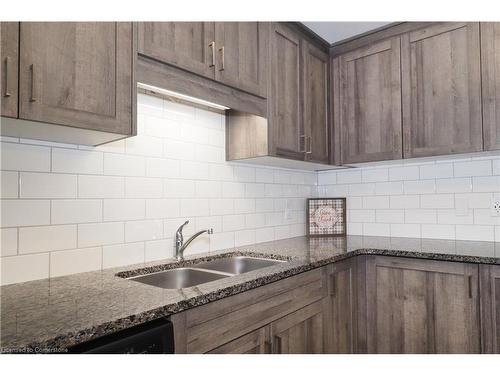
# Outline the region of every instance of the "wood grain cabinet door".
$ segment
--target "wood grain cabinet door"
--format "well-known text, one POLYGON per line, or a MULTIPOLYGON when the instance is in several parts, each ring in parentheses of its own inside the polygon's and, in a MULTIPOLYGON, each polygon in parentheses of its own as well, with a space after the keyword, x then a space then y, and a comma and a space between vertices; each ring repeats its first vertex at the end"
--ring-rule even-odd
POLYGON ((207 353, 208 354, 270 354, 270 344, 268 339, 269 333, 269 327, 267 326, 244 335, 207 353))
POLYGON ((352 258, 329 266, 328 273, 329 307, 328 312, 325 316, 329 323, 326 326, 328 330, 326 336, 326 352, 336 354, 352 354, 357 352, 356 344, 357 330, 357 293, 358 278, 357 271, 357 258, 352 258))
POLYGON ((3 116, 16 118, 18 115, 18 67, 19 45, 19 23, 15 22, 2 22, 0 25, 0 33, 1 37, 0 46, 0 80, 1 86, 0 90, 1 114, 3 116))
POLYGON ((43 22, 27 23, 22 22, 20 28, 20 101, 19 118, 128 135, 133 134, 133 97, 135 90, 133 83, 133 58, 132 23, 96 22, 43 22))
POLYGON ((482 147, 482 133, 480 56, 479 23, 442 23, 408 33, 402 36, 403 108, 404 157, 417 157, 480 151, 482 147))
POLYGON ((203 76, 214 79, 214 74, 216 53, 216 49, 214 35, 214 23, 210 22, 140 22, 138 25, 138 52, 141 54, 203 76))
POLYGON ((380 42, 365 48, 358 49, 339 57, 337 72, 334 68, 334 80, 339 83, 333 91, 333 95, 338 95, 336 112, 336 129, 340 129, 341 139, 341 163, 353 163, 397 159, 402 158, 402 139, 401 108, 400 39, 397 37, 380 42))
POLYGON ((481 321, 482 343, 482 352, 491 354, 493 353, 500 354, 500 266, 496 265, 480 265, 480 284, 481 306, 481 321))
POLYGON ((302 116, 302 97, 301 78, 302 74, 301 53, 301 47, 302 41, 299 35, 286 26, 279 23, 272 23, 270 37, 270 52, 271 74, 270 85, 269 112, 270 129, 269 136, 269 147, 272 155, 301 160, 305 158, 304 149, 305 137, 302 116))
POLYGON ((491 22, 487 23, 481 23, 481 55, 482 73, 483 127, 484 147, 485 150, 496 150, 500 149, 500 22, 491 22))
POLYGON ((367 258, 366 274, 367 334, 368 353, 479 353, 480 348, 478 265, 437 261, 404 259, 392 257, 375 256, 367 258))
POLYGON ((263 97, 267 97, 267 58, 269 25, 265 23, 255 22, 215 22, 216 60, 215 79, 227 85, 263 97))
POLYGON ((318 301, 284 317, 270 324, 272 349, 273 354, 319 354, 324 353, 323 308, 322 301, 318 301))
POLYGON ((305 148, 306 160, 315 162, 328 164, 330 159, 329 154, 329 140, 330 140, 328 95, 329 87, 329 76, 328 72, 329 66, 329 55, 307 41, 303 41, 303 80, 304 126, 306 138, 305 141, 305 148))

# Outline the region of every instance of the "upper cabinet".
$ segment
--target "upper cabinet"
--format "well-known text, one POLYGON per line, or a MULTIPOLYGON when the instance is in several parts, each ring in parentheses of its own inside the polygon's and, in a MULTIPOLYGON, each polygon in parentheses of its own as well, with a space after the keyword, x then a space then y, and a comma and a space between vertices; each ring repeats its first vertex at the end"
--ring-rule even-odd
POLYGON ((254 22, 217 22, 215 25, 215 45, 217 53, 215 72, 215 79, 220 82, 247 92, 264 97, 267 95, 267 72, 266 65, 267 61, 268 29, 269 25, 264 23, 254 22))
POLYGON ((271 28, 270 41, 270 89, 268 107, 269 114, 267 119, 270 123, 270 148, 272 154, 294 159, 304 160, 305 146, 306 141, 303 126, 302 116, 301 85, 301 37, 289 28, 279 23, 273 23, 271 28))
POLYGON ((402 64, 404 153, 404 157, 415 157, 450 154, 478 151, 482 150, 482 134, 480 54, 479 23, 441 23, 407 33, 402 36, 402 64))
POLYGON ((215 56, 214 26, 214 22, 140 22, 138 25, 138 51, 139 53, 192 72, 213 79, 214 77, 215 56))
POLYGON ((131 134, 133 94, 132 75, 132 24, 111 22, 79 23, 46 22, 48 23, 20 23, 19 118, 122 134, 131 134))
POLYGON ((303 47, 303 85, 304 89, 303 98, 303 104, 304 132, 306 143, 306 161, 312 161, 320 163, 329 163, 330 136, 329 119, 329 63, 329 55, 311 43, 304 40, 303 47))
POLYGON ((138 24, 138 52, 143 55, 205 77, 216 80, 226 85, 263 97, 267 96, 266 75, 268 24, 255 22, 142 22, 138 24))
POLYGON ((19 23, 13 22, 3 22, 0 26, 0 33, 1 37, 0 48, 1 68, 0 66, 1 75, 0 79, 1 85, 1 95, 0 99, 1 105, 1 115, 4 116, 17 118, 18 112, 18 75, 19 23))
POLYGON ((483 116, 483 123, 484 145, 485 150, 496 150, 500 149, 500 23, 481 23, 481 46, 482 82, 483 116))
POLYGON ((341 163, 353 163, 384 160, 398 159, 402 158, 401 95, 400 44, 400 37, 395 37, 343 55, 335 59, 333 68, 334 82, 333 94, 335 98, 336 111, 335 126, 339 130, 341 143, 341 163))

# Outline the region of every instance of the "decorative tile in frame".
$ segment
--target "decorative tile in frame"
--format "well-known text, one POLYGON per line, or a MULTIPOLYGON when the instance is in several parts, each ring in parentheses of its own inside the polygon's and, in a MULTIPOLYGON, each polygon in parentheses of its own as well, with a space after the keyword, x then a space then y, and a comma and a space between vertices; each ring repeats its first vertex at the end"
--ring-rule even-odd
POLYGON ((341 236, 345 236, 347 232, 346 227, 346 198, 311 198, 307 200, 307 235, 311 237, 341 236))

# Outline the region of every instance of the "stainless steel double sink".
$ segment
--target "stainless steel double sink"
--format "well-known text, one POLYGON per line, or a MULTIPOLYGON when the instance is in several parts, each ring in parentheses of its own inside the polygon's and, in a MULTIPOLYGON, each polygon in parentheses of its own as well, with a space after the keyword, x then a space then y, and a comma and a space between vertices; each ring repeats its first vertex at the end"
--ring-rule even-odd
POLYGON ((130 277, 129 280, 131 280, 158 287, 166 289, 178 289, 190 287, 225 278, 278 264, 286 261, 270 259, 250 257, 246 256, 235 256, 233 257, 221 258, 206 262, 200 263, 187 267, 176 268, 157 272, 139 276, 130 277))

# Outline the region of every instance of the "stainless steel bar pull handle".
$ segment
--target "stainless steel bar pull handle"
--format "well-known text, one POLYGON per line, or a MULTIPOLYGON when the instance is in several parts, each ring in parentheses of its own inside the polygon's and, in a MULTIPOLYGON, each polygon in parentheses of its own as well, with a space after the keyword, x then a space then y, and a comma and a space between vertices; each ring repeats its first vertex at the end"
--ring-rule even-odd
POLYGON ((11 95, 11 93, 9 91, 9 73, 8 73, 10 62, 10 58, 8 55, 5 59, 5 88, 4 97, 10 97, 11 95))
POLYGON ((211 64, 210 62, 209 67, 214 67, 216 62, 214 61, 216 60, 215 53, 215 41, 211 41, 213 42, 209 43, 209 47, 211 48, 212 57, 211 64))
POLYGON ((35 80, 36 82, 35 68, 34 64, 32 64, 30 65, 31 77, 31 91, 30 102, 34 102, 37 100, 36 95, 36 85, 35 80))
POLYGON ((299 152, 304 153, 306 153, 306 136, 304 135, 300 135, 299 138, 299 152))
POLYGON ((312 154, 312 137, 308 136, 307 138, 308 142, 308 151, 304 152, 307 154, 312 154))
POLYGON ((219 69, 219 71, 224 71, 225 67, 225 53, 224 46, 222 46, 219 50, 221 58, 221 65, 219 69))
POLYGON ((282 352, 282 338, 279 336, 275 336, 274 339, 276 343, 275 347, 273 349, 273 354, 281 354, 282 352))

